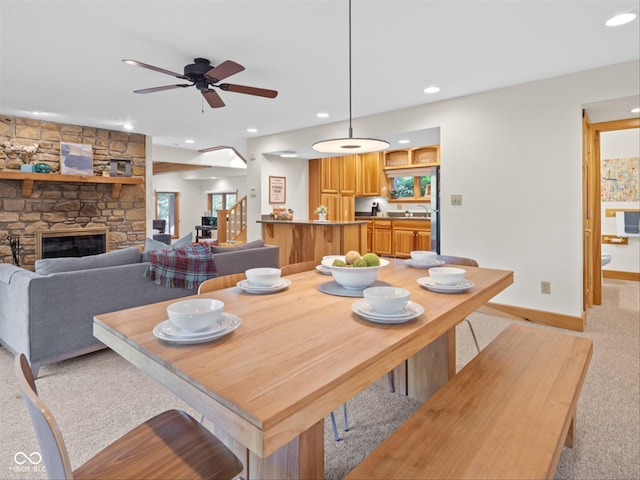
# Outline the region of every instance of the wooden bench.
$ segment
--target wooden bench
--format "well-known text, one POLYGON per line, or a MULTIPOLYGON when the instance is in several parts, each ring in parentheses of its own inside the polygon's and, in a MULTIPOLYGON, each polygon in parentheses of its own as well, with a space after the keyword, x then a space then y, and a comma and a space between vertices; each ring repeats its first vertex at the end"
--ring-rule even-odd
POLYGON ((578 336, 527 326, 512 324, 432 397, 345 478, 350 479, 501 479, 545 479, 553 477, 564 445, 573 446, 576 406, 592 354, 592 341, 578 336))

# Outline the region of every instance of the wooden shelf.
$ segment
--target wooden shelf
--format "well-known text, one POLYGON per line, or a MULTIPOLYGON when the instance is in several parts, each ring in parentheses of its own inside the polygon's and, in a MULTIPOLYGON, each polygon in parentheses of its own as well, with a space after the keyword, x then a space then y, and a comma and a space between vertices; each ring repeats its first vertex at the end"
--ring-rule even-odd
POLYGON ((107 184, 112 184, 112 198, 118 198, 123 184, 134 185, 140 185, 144 183, 144 178, 140 177, 113 177, 91 176, 72 175, 32 173, 12 172, 0 172, 0 180, 16 180, 22 182, 22 198, 31 198, 34 182, 39 181, 69 183, 84 183, 107 184))

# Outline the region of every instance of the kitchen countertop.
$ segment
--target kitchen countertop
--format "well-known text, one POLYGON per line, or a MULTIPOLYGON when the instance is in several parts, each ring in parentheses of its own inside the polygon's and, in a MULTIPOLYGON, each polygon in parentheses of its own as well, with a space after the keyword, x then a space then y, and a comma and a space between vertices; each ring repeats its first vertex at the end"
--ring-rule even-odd
POLYGON ((359 215, 354 218, 358 219, 373 220, 375 219, 380 220, 411 220, 428 221, 432 220, 428 217, 422 216, 404 217, 406 216, 373 216, 367 215, 369 216, 363 216, 359 215))
POLYGON ((329 220, 323 222, 315 220, 295 220, 297 219, 289 220, 273 220, 264 219, 260 220, 257 220, 256 223, 271 224, 284 224, 303 225, 326 226, 356 225, 366 223, 366 219, 361 220, 349 221, 333 221, 329 220))

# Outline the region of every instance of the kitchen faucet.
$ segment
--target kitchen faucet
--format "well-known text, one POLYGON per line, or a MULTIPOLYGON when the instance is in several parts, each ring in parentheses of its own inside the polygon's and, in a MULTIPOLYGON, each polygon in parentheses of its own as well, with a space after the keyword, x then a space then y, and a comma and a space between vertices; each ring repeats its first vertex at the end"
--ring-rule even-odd
POLYGON ((431 211, 424 205, 420 204, 416 206, 423 208, 424 208, 427 215, 426 215, 429 219, 430 217, 430 213, 431 211))

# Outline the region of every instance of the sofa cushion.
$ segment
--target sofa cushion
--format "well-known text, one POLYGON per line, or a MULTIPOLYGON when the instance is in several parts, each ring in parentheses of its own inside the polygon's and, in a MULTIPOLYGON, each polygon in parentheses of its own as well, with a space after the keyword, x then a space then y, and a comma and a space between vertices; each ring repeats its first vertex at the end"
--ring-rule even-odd
POLYGON ((168 246, 166 243, 150 238, 146 238, 144 251, 142 255, 142 262, 149 262, 149 252, 153 250, 161 250, 175 248, 179 248, 189 246, 192 242, 193 233, 189 233, 172 244, 168 246))
POLYGON ((211 246, 211 252, 215 254, 218 253, 232 252, 233 251, 244 250, 262 247, 265 245, 264 240, 260 239, 249 242, 236 246, 211 246))
POLYGON ((35 272, 42 275, 46 275, 55 273, 75 271, 137 263, 141 262, 141 255, 138 247, 130 247, 96 255, 92 255, 81 257, 68 257, 43 259, 35 261, 35 272))

